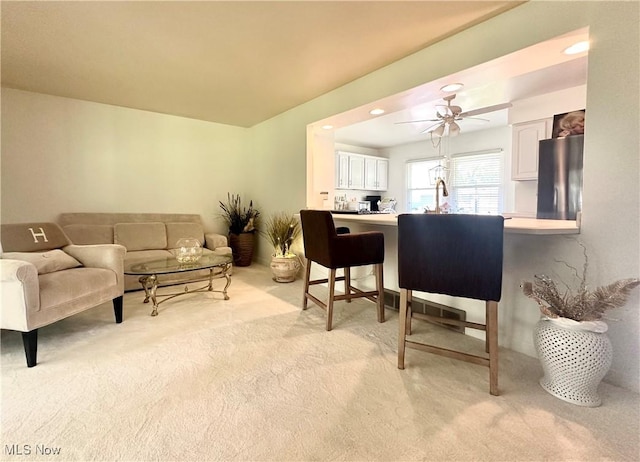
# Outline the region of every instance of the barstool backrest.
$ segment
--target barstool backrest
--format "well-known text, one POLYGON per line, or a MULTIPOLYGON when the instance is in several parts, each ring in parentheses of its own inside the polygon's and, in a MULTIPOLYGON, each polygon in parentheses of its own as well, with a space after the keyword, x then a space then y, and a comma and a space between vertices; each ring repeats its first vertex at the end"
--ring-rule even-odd
POLYGON ((326 267, 331 267, 333 259, 331 242, 337 235, 332 215, 329 211, 309 210, 302 210, 300 211, 303 234, 305 257, 326 267))
POLYGON ((490 216, 451 214, 403 214, 398 217, 398 272, 399 288, 490 301, 500 301, 502 283, 504 218, 500 216, 490 216))

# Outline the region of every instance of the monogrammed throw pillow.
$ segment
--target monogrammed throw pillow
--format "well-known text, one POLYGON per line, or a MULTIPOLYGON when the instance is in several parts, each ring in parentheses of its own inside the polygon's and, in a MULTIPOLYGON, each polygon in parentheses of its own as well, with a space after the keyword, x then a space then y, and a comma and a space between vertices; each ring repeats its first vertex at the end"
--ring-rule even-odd
POLYGON ((55 249, 59 249, 71 243, 60 227, 55 223, 38 222, 38 223, 0 224, 0 237, 2 244, 2 249, 7 252, 40 252, 55 249))

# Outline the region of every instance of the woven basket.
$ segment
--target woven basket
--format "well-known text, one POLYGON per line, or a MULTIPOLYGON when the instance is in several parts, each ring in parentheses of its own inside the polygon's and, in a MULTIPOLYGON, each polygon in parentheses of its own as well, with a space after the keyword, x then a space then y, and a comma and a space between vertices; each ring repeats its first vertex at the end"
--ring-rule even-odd
POLYGON ((254 246, 254 233, 247 233, 235 234, 231 233, 229 236, 230 246, 232 249, 234 265, 239 266, 250 266, 252 261, 254 246))

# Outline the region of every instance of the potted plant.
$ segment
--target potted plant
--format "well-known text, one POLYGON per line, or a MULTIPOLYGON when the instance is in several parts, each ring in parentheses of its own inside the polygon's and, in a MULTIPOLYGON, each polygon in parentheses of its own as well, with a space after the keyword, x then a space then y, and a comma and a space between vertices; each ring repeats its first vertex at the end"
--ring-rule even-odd
POLYGON ((252 201, 249 202, 248 208, 242 205, 240 195, 228 194, 228 198, 226 203, 220 201, 220 206, 222 210, 222 216, 228 224, 229 230, 229 244, 232 249, 234 265, 239 266, 249 266, 252 260, 254 245, 254 236, 257 224, 257 220, 260 214, 258 210, 254 209, 252 201))
POLYGON ((292 252, 291 247, 295 241, 301 234, 301 229, 299 221, 291 214, 283 212, 279 212, 270 216, 266 222, 266 234, 274 248, 270 265, 276 282, 293 282, 301 265, 299 260, 296 254, 292 252))
POLYGON ((557 283, 547 275, 535 275, 533 282, 523 282, 522 289, 524 294, 538 303, 542 316, 535 329, 534 338, 535 347, 543 368, 544 375, 540 380, 540 385, 549 393, 565 401, 584 406, 596 407, 602 404, 596 388, 609 369, 612 358, 612 349, 610 341, 606 333, 608 326, 602 319, 607 310, 623 306, 626 302, 631 290, 640 284, 640 280, 634 278, 619 280, 611 284, 590 290, 587 285, 588 256, 584 245, 580 243, 585 258, 581 276, 573 266, 561 261, 579 282, 578 289, 573 291, 568 284, 562 283, 565 289, 559 289, 557 283))

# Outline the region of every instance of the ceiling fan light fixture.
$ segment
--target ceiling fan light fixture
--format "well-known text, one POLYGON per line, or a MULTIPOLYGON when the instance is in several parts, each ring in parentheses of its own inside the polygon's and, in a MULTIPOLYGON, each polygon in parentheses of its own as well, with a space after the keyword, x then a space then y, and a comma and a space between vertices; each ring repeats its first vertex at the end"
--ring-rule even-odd
POLYGON ((451 136, 455 136, 459 134, 460 132, 460 126, 455 122, 451 122, 449 126, 449 135, 451 136))
POLYGON ((453 83, 445 85, 439 89, 444 92, 454 92, 460 90, 463 86, 464 88, 464 84, 460 83, 453 83))

